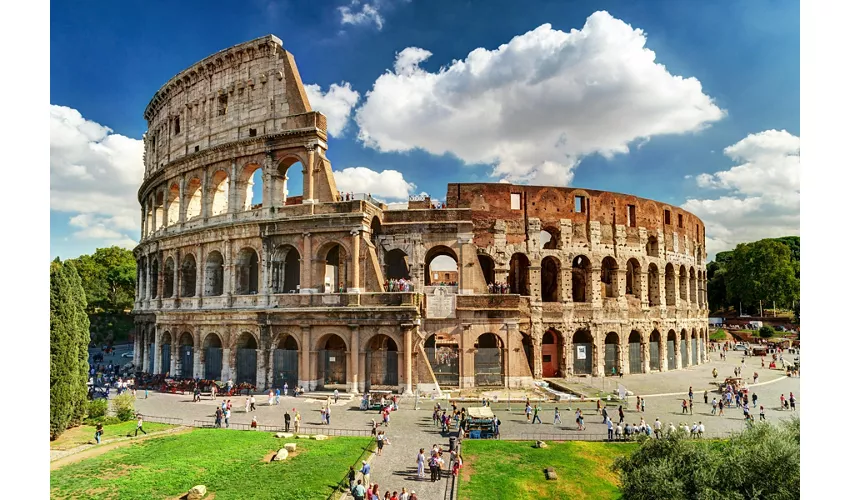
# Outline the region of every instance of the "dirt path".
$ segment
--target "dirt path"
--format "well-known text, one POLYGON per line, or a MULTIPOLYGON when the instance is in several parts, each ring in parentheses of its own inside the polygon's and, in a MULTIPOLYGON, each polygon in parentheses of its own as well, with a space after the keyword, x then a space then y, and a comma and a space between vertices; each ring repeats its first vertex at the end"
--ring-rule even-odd
POLYGON ((183 433, 192 430, 192 427, 184 427, 186 426, 149 434, 139 438, 120 438, 99 446, 97 445, 84 445, 70 450, 66 450, 70 453, 51 461, 50 466, 50 471, 55 470, 67 465, 100 455, 114 449, 126 446, 132 443, 171 434, 183 433))

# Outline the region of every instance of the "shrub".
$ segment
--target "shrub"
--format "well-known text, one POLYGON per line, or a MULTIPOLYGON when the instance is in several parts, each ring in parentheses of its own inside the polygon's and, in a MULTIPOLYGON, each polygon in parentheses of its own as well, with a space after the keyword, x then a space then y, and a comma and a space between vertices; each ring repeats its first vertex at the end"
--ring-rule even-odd
POLYGON ((112 399, 112 408, 115 415, 121 422, 126 421, 133 420, 136 414, 134 406, 135 403, 135 399, 132 393, 127 392, 112 399))
POLYGON ((761 338, 765 338, 765 339, 773 337, 775 335, 775 331, 771 326, 765 325, 766 326, 762 326, 759 330, 759 335, 761 338))
POLYGON ((87 410, 87 414, 88 418, 97 418, 105 416, 107 412, 108 408, 108 401, 104 399, 100 399, 96 400, 88 401, 87 410))
POLYGON ((103 416, 95 418, 87 418, 84 422, 84 424, 92 426, 96 426, 97 424, 101 424, 105 426, 117 424, 122 422, 115 416, 107 416, 103 416))

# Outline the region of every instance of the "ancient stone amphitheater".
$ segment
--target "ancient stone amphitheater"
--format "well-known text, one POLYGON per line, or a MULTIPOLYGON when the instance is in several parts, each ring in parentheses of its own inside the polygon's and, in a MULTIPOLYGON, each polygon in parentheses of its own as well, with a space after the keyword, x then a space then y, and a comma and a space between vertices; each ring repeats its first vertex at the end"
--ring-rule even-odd
POLYGON ((146 109, 145 176, 138 194, 142 209, 142 238, 134 252, 138 263, 134 362, 145 372, 250 383, 262 388, 300 385, 308 389, 390 389, 402 392, 440 387, 527 386, 542 378, 640 373, 678 369, 705 361, 708 330, 703 222, 677 207, 629 195, 583 189, 496 184, 448 184, 445 204, 436 210, 429 199, 412 199, 402 207, 390 207, 366 193, 338 193, 329 161, 326 117, 310 108, 294 59, 275 36, 266 36, 220 51, 176 75, 155 94, 146 109), (403 278, 411 283, 406 289, 385 285, 403 278))

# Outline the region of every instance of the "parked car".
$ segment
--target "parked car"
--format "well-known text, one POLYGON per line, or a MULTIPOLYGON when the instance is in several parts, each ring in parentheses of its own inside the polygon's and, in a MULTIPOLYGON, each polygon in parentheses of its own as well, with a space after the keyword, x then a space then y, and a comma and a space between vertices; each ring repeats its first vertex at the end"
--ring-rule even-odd
POLYGON ((748 350, 748 346, 742 343, 739 343, 734 346, 733 350, 738 351, 744 351, 748 350))
POLYGON ((128 358, 132 359, 134 356, 134 351, 128 351, 130 352, 123 353, 121 357, 124 358, 128 358))

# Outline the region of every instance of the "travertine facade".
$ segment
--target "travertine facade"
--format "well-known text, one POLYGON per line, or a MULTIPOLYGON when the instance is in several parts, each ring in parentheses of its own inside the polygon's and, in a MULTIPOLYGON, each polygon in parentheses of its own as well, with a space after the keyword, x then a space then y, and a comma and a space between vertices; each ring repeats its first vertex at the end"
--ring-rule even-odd
POLYGON ((216 53, 177 75, 156 94, 144 113, 150 128, 145 137, 145 178, 138 195, 142 208, 142 239, 135 251, 138 263, 136 365, 149 372, 250 382, 262 388, 283 385, 354 390, 388 386, 401 391, 442 386, 526 385, 540 377, 676 369, 704 360, 708 331, 705 286, 704 224, 694 216, 678 208, 627 195, 579 189, 486 184, 449 184, 445 209, 431 209, 429 200, 412 200, 407 210, 392 210, 362 194, 349 201, 338 195, 329 161, 325 116, 311 110, 292 55, 271 35, 216 53), (456 286, 432 286, 430 264, 439 255, 457 262, 456 286), (385 292, 386 279, 410 278, 412 292, 385 292), (303 176, 302 196, 287 197, 293 167, 303 176), (253 177, 262 171, 262 200, 252 200, 253 177), (507 282, 510 294, 489 294, 488 284, 507 282))

